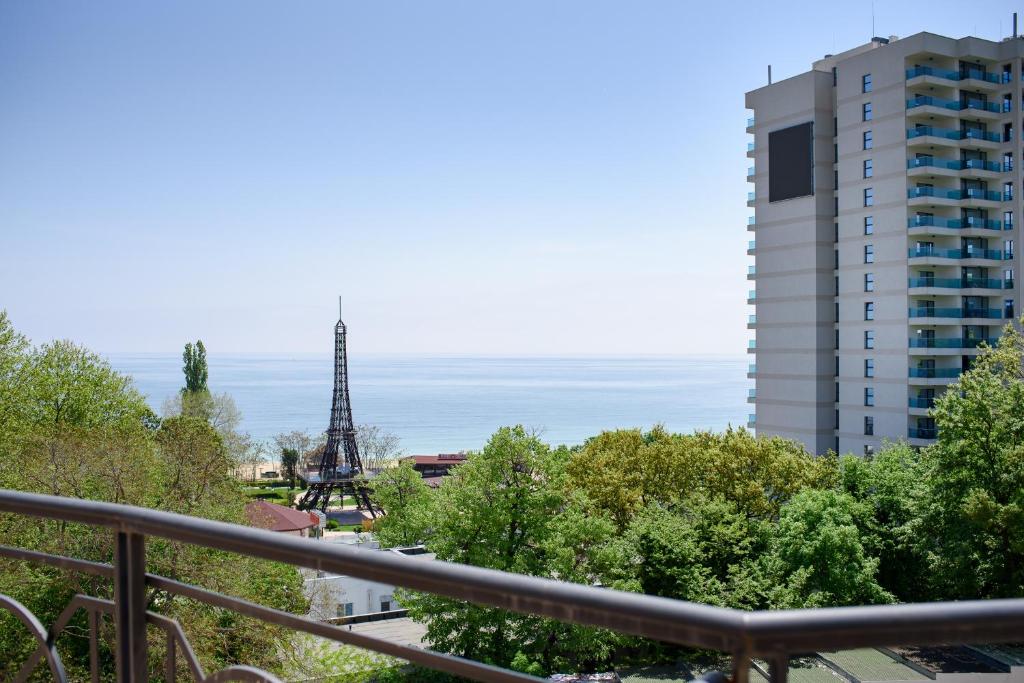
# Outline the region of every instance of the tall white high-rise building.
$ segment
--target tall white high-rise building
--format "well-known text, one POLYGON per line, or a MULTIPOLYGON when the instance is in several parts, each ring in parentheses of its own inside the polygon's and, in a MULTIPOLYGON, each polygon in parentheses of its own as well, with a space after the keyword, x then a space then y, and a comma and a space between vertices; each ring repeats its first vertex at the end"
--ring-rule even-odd
POLYGON ((755 165, 747 172, 755 187, 747 204, 755 209, 747 227, 753 233, 750 302, 756 307, 749 324, 756 336, 749 350, 754 358, 751 425, 761 434, 774 434, 802 441, 813 452, 872 453, 885 440, 907 439, 912 445, 930 444, 937 432, 928 412, 935 398, 969 365, 982 341, 992 342, 1017 314, 1016 216, 1020 217, 1019 176, 1024 40, 1012 38, 997 42, 970 37, 957 40, 923 32, 908 38, 873 39, 869 44, 815 62, 810 71, 748 92, 745 104, 755 112, 746 129, 755 136, 747 151, 755 165))

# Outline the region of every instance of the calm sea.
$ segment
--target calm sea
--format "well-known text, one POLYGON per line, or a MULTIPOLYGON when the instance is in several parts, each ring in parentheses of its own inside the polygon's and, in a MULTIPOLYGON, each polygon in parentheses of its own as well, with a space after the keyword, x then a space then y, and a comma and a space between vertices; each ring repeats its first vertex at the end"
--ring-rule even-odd
MULTIPOLYGON (((523 358, 375 355, 350 357, 350 388, 355 422, 377 425, 399 435, 405 453, 437 453, 480 448, 494 430, 503 425, 521 424, 543 430, 545 440, 553 444, 574 444, 607 429, 651 426, 659 421, 675 432, 744 424, 749 411, 745 396, 752 382, 746 378, 747 359, 742 357, 602 358, 523 358)), ((215 354, 208 357, 210 390, 231 394, 242 414, 244 430, 261 440, 292 429, 320 433, 327 427, 332 393, 332 358, 326 355, 215 354)), ((180 354, 108 354, 115 369, 130 375, 155 410, 183 385, 180 354)))

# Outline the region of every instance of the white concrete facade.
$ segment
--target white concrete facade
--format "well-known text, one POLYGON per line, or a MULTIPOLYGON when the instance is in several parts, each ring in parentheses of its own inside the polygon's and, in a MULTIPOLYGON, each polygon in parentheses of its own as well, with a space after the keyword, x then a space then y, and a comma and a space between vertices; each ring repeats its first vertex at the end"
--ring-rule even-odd
POLYGON ((871 453, 887 440, 907 439, 916 446, 930 443, 936 433, 927 412, 932 400, 977 355, 977 340, 997 338, 1003 325, 1019 313, 1016 246, 1019 209, 1023 40, 952 39, 922 32, 904 39, 881 40, 815 62, 811 71, 746 93, 746 106, 754 111, 753 132, 754 192, 752 221, 754 268, 756 318, 750 324, 756 335, 752 426, 759 432, 800 440, 812 452, 871 453), (813 121, 813 195, 769 202, 769 133, 813 121))

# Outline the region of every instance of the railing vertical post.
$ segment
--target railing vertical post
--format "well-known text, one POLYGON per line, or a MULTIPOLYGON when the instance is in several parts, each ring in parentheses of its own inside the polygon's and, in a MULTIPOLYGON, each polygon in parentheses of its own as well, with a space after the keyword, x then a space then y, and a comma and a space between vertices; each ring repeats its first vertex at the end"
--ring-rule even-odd
POLYGON ((145 541, 143 535, 125 531, 118 531, 116 541, 114 595, 115 602, 116 658, 117 683, 146 683, 148 676, 147 667, 145 566, 145 541))
POLYGON ((770 660, 770 677, 771 683, 786 683, 788 674, 789 662, 789 656, 785 653, 778 653, 770 660))

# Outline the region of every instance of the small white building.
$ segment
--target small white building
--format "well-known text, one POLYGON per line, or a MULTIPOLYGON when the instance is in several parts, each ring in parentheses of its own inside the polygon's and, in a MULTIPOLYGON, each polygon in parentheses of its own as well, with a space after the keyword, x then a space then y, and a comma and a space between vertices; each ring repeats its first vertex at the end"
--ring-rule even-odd
MULTIPOLYGON (((303 569, 305 594, 310 601, 310 617, 320 621, 346 617, 394 611, 402 608, 394 599, 394 586, 351 576, 334 574, 303 569)), ((394 553, 408 559, 410 563, 433 559, 435 555, 426 552, 423 547, 381 549, 375 540, 361 535, 356 542, 346 541, 365 550, 394 553)), ((410 567, 410 571, 415 571, 415 567, 410 567)))

